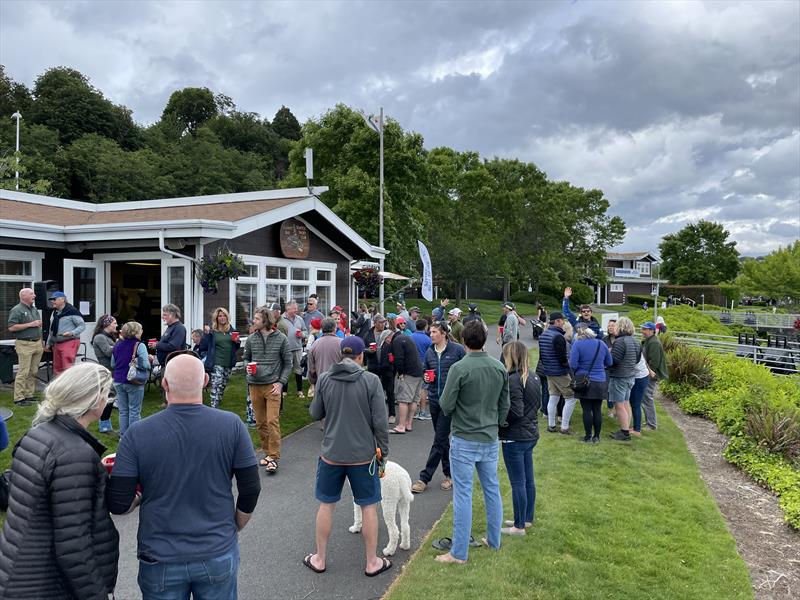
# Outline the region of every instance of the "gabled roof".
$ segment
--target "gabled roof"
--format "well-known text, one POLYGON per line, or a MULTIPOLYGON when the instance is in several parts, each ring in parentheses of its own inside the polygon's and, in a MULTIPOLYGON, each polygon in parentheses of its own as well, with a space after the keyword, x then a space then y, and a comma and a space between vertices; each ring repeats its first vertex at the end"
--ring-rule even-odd
POLYGON ((314 221, 330 224, 339 234, 335 237, 343 238, 364 256, 377 258, 386 254, 385 250, 369 243, 343 221, 320 200, 318 195, 327 191, 328 187, 316 187, 311 189, 303 188, 129 202, 97 204, 5 190, 0 190, 0 237, 68 243, 107 240, 111 235, 123 239, 156 239, 161 232, 166 237, 187 237, 213 239, 231 239, 289 218, 316 213, 314 221))
POLYGON ((658 262, 658 257, 650 252, 606 252, 606 260, 640 260, 647 258, 654 262, 658 262))

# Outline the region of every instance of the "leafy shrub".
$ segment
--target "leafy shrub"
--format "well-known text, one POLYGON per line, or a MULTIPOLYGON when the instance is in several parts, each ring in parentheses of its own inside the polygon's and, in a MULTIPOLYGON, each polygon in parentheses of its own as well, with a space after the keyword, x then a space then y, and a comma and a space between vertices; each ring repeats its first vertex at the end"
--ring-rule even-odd
MULTIPOLYGON (((663 317, 670 331, 675 332, 693 332, 724 335, 733 335, 728 327, 720 323, 717 318, 698 309, 683 305, 669 307, 665 309, 659 309, 658 314, 663 317)), ((653 316, 652 308, 646 311, 642 310, 631 311, 628 315, 636 325, 640 325, 645 322, 652 320, 653 316)))
POLYGON ((513 303, 526 303, 535 305, 540 302, 549 312, 561 309, 561 300, 544 294, 540 292, 529 292, 526 290, 519 290, 511 294, 510 298, 513 303))
POLYGON ((642 306, 644 302, 647 302, 649 307, 653 306, 654 297, 645 295, 626 294, 626 303, 640 307, 642 306))
POLYGON ((774 407, 768 402, 762 402, 747 407, 745 430, 748 436, 754 440, 758 446, 772 453, 781 454, 789 461, 797 461, 800 457, 800 411, 791 407, 781 408, 774 407))
POLYGON ((666 353, 670 353, 679 347, 686 345, 677 338, 671 334, 667 332, 668 333, 660 334, 658 338, 661 343, 663 348, 666 353))
POLYGON ((741 436, 736 436, 731 439, 724 452, 725 459, 740 468, 756 481, 779 496, 779 503, 787 521, 794 529, 800 530, 800 472, 797 465, 792 465, 784 458, 778 455, 769 453, 758 447, 753 441, 741 436))
POLYGON ((668 367, 670 380, 677 383, 685 383, 700 389, 708 387, 714 379, 711 369, 711 358, 709 354, 697 348, 680 345, 669 354, 668 367))

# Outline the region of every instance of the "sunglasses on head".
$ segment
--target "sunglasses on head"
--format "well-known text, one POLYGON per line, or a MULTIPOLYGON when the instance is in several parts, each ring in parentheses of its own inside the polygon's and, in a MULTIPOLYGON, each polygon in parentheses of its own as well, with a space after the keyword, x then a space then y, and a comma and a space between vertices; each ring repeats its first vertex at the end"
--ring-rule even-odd
POLYGON ((450 331, 450 327, 448 323, 448 322, 439 320, 441 321, 437 321, 432 324, 433 325, 439 328, 444 334, 448 334, 450 331))
POLYGON ((177 350, 170 353, 165 357, 164 367, 174 358, 177 356, 186 354, 191 355, 198 359, 200 359, 199 355, 194 351, 190 349, 185 349, 181 350, 177 350))

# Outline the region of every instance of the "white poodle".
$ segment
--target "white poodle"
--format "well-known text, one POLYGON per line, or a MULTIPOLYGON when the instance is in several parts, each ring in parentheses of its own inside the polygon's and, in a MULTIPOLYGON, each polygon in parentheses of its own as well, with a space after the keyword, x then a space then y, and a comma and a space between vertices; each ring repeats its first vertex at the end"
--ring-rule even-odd
MULTIPOLYGON (((412 482, 409 473, 401 466, 395 462, 387 461, 383 478, 381 478, 382 512, 389 536, 389 541, 387 547, 383 549, 383 554, 388 557, 395 553, 398 543, 398 534, 400 534, 400 547, 405 550, 410 549, 410 531, 409 520, 410 504, 414 499, 411 489, 412 482), (395 515, 399 507, 400 525, 399 531, 395 519, 395 515)), ((362 528, 362 515, 361 508, 354 503, 354 524, 348 529, 352 533, 359 533, 362 528)))

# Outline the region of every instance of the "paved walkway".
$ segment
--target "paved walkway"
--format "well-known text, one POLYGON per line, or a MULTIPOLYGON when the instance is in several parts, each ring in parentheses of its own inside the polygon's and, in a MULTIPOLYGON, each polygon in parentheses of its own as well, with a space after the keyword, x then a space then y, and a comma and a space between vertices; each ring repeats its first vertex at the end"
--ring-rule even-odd
MULTIPOLYGON (((303 556, 315 550, 314 523, 318 504, 314 498, 314 478, 321 438, 320 426, 313 424, 284 439, 280 472, 273 477, 262 472, 262 491, 258 506, 249 524, 240 535, 241 566, 239 572, 239 599, 244 600, 265 600, 340 599, 363 600, 380 598, 450 503, 452 494, 439 489, 442 476, 439 469, 427 491, 414 497, 410 513, 412 549, 405 551, 399 548, 392 559, 393 567, 385 574, 372 578, 364 577, 363 543, 360 534, 351 534, 347 529, 353 523, 352 497, 347 485, 335 514, 326 574, 315 574, 301 564, 303 556)), ((129 516, 114 517, 121 539, 118 584, 116 594, 117 600, 133 600, 141 597, 137 586, 136 533, 138 525, 138 510, 129 516)), ((415 421, 413 434, 390 437, 390 459, 405 467, 415 481, 426 460, 433 437, 431 421, 415 421)), ((385 526, 380 516, 378 545, 379 553, 389 540, 385 526)), ((491 327, 486 349, 497 357, 500 351, 494 341, 496 327, 491 327)), ((529 346, 535 343, 528 334, 523 341, 529 346)))

